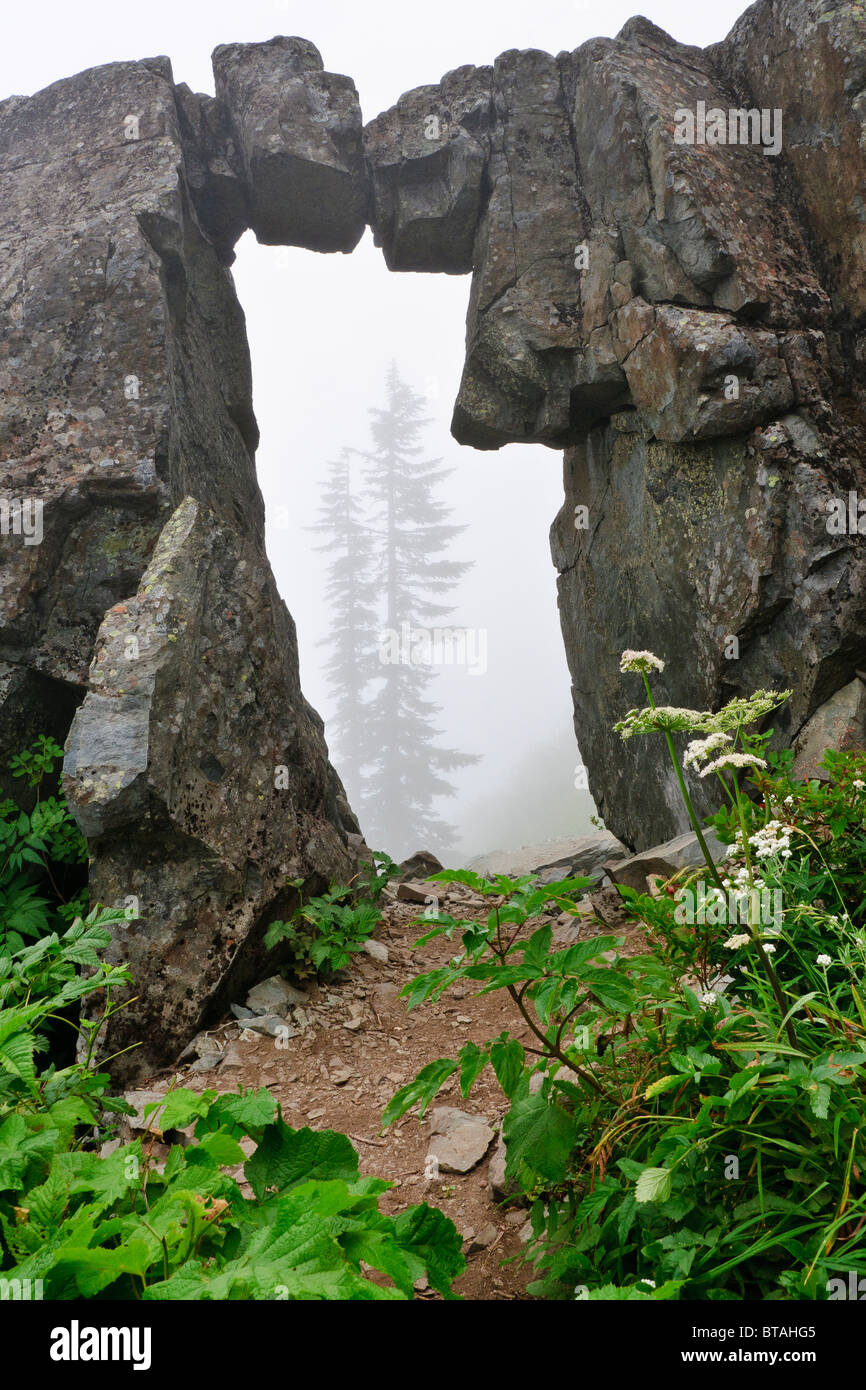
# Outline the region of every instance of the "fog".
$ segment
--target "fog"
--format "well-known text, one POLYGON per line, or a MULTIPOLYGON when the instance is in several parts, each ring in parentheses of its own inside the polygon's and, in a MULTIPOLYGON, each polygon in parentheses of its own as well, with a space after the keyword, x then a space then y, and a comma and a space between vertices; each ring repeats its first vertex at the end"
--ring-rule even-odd
MULTIPOLYGON (((475 563, 450 596, 455 608, 448 624, 487 632, 487 670, 471 675, 466 666, 442 669, 433 686, 444 744, 482 759, 452 776, 459 794, 436 809, 459 830, 454 852, 464 856, 591 830, 592 802, 574 784, 579 756, 573 733, 568 675, 559 630, 548 530, 561 502, 560 454, 539 446, 513 446, 494 453, 461 448, 449 435, 449 422, 462 366, 469 277, 388 273, 369 232, 350 257, 259 246, 250 232, 239 242, 233 273, 247 319, 253 367, 254 403, 261 431, 258 470, 268 514, 268 549, 281 592, 298 625, 302 689, 327 722, 332 700, 323 675, 330 615, 322 597, 326 561, 308 528, 316 518, 326 464, 346 445, 369 448, 369 408, 383 405, 388 362, 428 401, 424 457, 441 459, 455 470, 440 490, 455 523, 466 527, 448 557, 475 563)), ((0 96, 28 93, 95 64, 167 54, 177 81, 213 93, 209 54, 218 43, 263 41, 279 33, 300 35, 316 43, 329 70, 351 75, 367 121, 413 86, 434 82, 457 65, 488 63, 508 48, 571 49, 600 31, 613 36, 633 11, 633 4, 613 0, 602 9, 581 0, 509 0, 495 4, 447 0, 423 6, 371 0, 366 4, 279 0, 119 4, 106 0, 69 6, 51 2, 4 15, 5 42, 0 57, 0 96)), ((650 0, 642 13, 683 42, 705 45, 722 39, 744 7, 736 0, 700 7, 677 0, 650 0)))

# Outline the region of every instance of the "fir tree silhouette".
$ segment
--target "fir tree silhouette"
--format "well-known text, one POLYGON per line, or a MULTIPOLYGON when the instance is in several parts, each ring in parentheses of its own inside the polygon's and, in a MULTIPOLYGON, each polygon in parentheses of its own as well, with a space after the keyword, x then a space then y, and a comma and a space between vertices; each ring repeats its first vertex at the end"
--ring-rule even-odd
POLYGON ((404 382, 392 362, 386 378, 386 405, 371 410, 371 450, 344 449, 340 461, 330 465, 327 495, 316 528, 329 538, 320 548, 332 552, 326 594, 334 609, 332 629, 322 641, 332 649, 326 670, 335 695, 335 715, 328 725, 334 734, 335 759, 370 846, 400 856, 419 848, 445 851, 454 842, 455 830, 432 809, 435 798, 453 796, 456 790, 446 774, 479 761, 477 757, 439 746, 436 720, 442 709, 428 694, 436 672, 403 650, 401 660, 388 660, 388 636, 441 624, 454 608, 442 600, 472 565, 444 558, 448 546, 466 528, 448 522, 449 508, 435 496, 437 487, 453 472, 438 460, 423 460, 420 439, 427 424, 422 398, 404 382), (350 454, 364 459, 362 497, 353 496, 350 482, 350 454))

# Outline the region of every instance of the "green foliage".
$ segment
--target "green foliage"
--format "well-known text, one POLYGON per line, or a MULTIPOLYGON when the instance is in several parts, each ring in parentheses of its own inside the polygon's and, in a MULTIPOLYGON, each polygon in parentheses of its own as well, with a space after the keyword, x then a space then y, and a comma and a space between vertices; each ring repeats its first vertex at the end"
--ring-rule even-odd
POLYGON ((0 801, 0 953, 17 951, 27 939, 38 939, 70 922, 84 908, 84 895, 79 886, 84 872, 75 873, 75 867, 87 863, 87 846, 60 795, 44 795, 44 784, 56 781, 55 764, 62 756, 62 749, 51 739, 41 735, 31 747, 10 760, 11 774, 36 793, 36 803, 28 814, 11 799, 0 801), (77 891, 68 902, 63 886, 70 878, 77 891))
POLYGON ((673 751, 672 725, 723 737, 705 755, 692 748, 692 767, 723 755, 725 809, 714 821, 730 848, 729 861, 677 876, 658 897, 621 888, 624 904, 650 945, 640 955, 597 923, 600 934, 559 950, 540 914, 571 909, 581 882, 538 888, 529 878, 484 880, 466 870, 437 877, 467 884, 487 898, 489 911, 481 923, 438 913, 420 942, 441 934, 461 945, 448 965, 416 977, 403 989, 410 1008, 438 998, 456 984, 507 992, 533 1041, 532 1054, 506 1032, 484 1046, 468 1042, 457 1057, 434 1060, 392 1099, 383 1116, 386 1125, 419 1104, 421 1112, 456 1071, 464 1097, 490 1064, 510 1105, 503 1124, 507 1176, 529 1200, 533 1235, 525 1253, 539 1271, 530 1292, 551 1299, 826 1299, 829 1279, 866 1271, 862 1232, 866 1224, 866 836, 866 755, 827 753, 827 782, 793 783, 790 759, 767 752, 768 732, 745 735, 743 721, 769 714, 781 698, 766 692, 711 714, 656 710, 651 704, 624 724, 623 733, 659 731, 666 737, 684 790, 683 764, 673 751), (782 914, 765 920, 747 893, 760 887, 781 894, 782 914), (715 909, 690 920, 682 911, 683 891, 701 888, 715 909), (754 785, 749 795, 738 781, 745 774, 754 785), (729 915, 746 903, 743 921, 729 915))
MULTIPOLYGON (((352 888, 332 884, 327 893, 300 904, 295 910, 289 922, 277 921, 271 924, 265 936, 265 944, 271 949, 284 941, 291 944, 293 955, 293 972, 302 978, 314 973, 329 976, 348 965, 352 953, 362 949, 365 940, 370 937, 381 919, 381 913, 374 900, 357 896, 352 888)), ((385 886, 378 888, 377 896, 385 886)))
POLYGON ((108 1095, 109 1076, 93 1071, 92 1059, 99 1030, 114 1010, 111 989, 129 984, 128 972, 106 966, 99 956, 123 914, 94 910, 86 920, 77 919, 61 939, 53 934, 0 959, 0 1268, 3 1278, 42 1281, 42 1297, 54 1299, 408 1299, 421 1275, 448 1299, 452 1281, 464 1268, 459 1232, 441 1213, 421 1203, 389 1218, 379 1210, 379 1199, 391 1184, 359 1175, 357 1154, 346 1135, 286 1127, 269 1091, 223 1095, 174 1090, 146 1113, 147 1133, 103 1156, 93 1150, 113 1133, 110 1117, 131 1107, 108 1095), (83 1059, 62 1070, 37 1068, 37 1054, 45 1050, 44 1023, 89 994, 106 996, 101 1020, 78 1022, 83 1059), (192 1143, 172 1146, 161 1163, 152 1156, 155 1140, 189 1124, 195 1125, 192 1143), (231 1172, 242 1165, 253 1195, 245 1197, 231 1172), (238 1141, 247 1136, 256 1144, 248 1158, 238 1141))
POLYGON ((379 1198, 391 1184, 358 1174, 358 1155, 345 1135, 288 1128, 265 1089, 249 1096, 174 1091, 150 1119, 150 1127, 195 1123, 194 1142, 171 1148, 163 1164, 151 1160, 152 1137, 126 1144, 104 1157, 65 1146, 57 1129, 30 1127, 20 1113, 0 1122, 0 1218, 4 1278, 42 1280, 44 1297, 53 1299, 236 1300, 387 1300, 413 1298, 413 1283, 423 1276, 448 1299, 452 1281, 464 1268, 459 1232, 440 1212, 420 1203, 391 1218, 379 1211, 379 1198), (246 1198, 228 1169, 245 1163, 239 1140, 246 1135, 257 1143, 243 1170, 255 1196, 246 1198))
POLYGON ((373 851, 371 860, 363 865, 355 882, 356 890, 365 897, 375 902, 379 901, 388 883, 400 874, 400 866, 384 851, 373 851))
MULTIPOLYGON (((97 908, 66 925, 59 907, 46 902, 33 910, 32 931, 20 930, 21 892, 14 875, 80 860, 81 850, 60 799, 39 800, 31 816, 3 807, 6 859, 0 897, 0 1276, 33 1282, 47 1299, 177 1299, 407 1300, 422 1276, 447 1299, 464 1265, 461 1236, 445 1215, 423 1203, 387 1217, 378 1204, 389 1183, 359 1174, 358 1155, 346 1135, 286 1127, 269 1091, 222 1095, 175 1089, 147 1111, 145 1135, 105 1153, 101 1147, 116 1134, 116 1115, 133 1113, 126 1101, 111 1096, 109 1075, 95 1070, 94 1058, 101 1029, 119 1007, 113 993, 132 984, 128 971, 106 965, 100 954, 127 919, 124 912, 97 908), (55 1034, 58 1026, 79 1039, 74 1063, 58 1066, 55 1034), (172 1145, 160 1162, 153 1153, 156 1141, 192 1124, 192 1142, 172 1145), (83 999, 102 1004, 91 1016, 80 1016, 83 999), (253 1196, 243 1195, 236 1173, 241 1166, 253 1196), (241 1140, 254 1141, 248 1157, 241 1140)), ((37 791, 61 750, 44 738, 12 765, 37 791)), ((364 932, 375 906, 369 900, 354 907, 352 923, 340 918, 343 932, 364 932)), ((343 895, 335 891, 324 903, 340 909, 343 895)))

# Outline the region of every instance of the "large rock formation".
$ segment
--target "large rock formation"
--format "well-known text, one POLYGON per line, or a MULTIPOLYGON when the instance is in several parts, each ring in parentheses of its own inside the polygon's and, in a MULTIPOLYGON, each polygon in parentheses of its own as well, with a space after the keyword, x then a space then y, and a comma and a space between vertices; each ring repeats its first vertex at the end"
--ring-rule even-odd
MULTIPOLYGON (((64 785, 92 852, 91 883, 95 899, 130 909, 129 925, 118 932, 113 955, 131 966, 140 1001, 117 1016, 109 1046, 145 1042, 127 1061, 135 1069, 172 1058, 223 989, 252 979, 261 966, 263 928, 288 901, 287 876, 317 887, 353 871, 346 835, 358 829, 327 756, 321 723, 300 694, 294 626, 276 590, 264 549, 264 509, 253 466, 257 439, 244 320, 225 265, 227 225, 247 204, 266 220, 268 192, 248 198, 231 161, 185 137, 194 100, 176 92, 166 58, 100 68, 0 106, 3 337, 0 346, 2 496, 41 508, 41 545, 11 531, 2 539, 2 752, 8 756, 39 728, 68 738, 64 785), (211 240, 196 207, 207 179, 229 189, 211 240), (185 177, 188 154, 198 184, 185 177)), ((214 111, 200 101, 201 131, 214 111)))
MULTIPOLYGON (((573 682, 576 730, 594 796, 610 829, 635 848, 686 829, 687 821, 661 739, 622 743, 611 727, 643 694, 640 680, 618 674, 623 648, 651 648, 669 663, 657 685, 660 702, 708 708, 758 687, 793 687, 793 699, 773 720, 778 742, 790 742, 816 709, 866 665, 866 559, 858 528, 828 529, 832 506, 866 494, 866 203, 866 23, 859 6, 804 0, 758 0, 723 43, 705 51, 682 46, 644 19, 630 20, 616 39, 594 39, 572 53, 507 52, 489 69, 465 69, 408 96, 366 128, 376 233, 393 268, 455 269, 467 265, 466 234, 455 210, 480 204, 473 250, 466 363, 452 424, 456 438, 481 449, 524 440, 565 447, 565 503, 551 531, 564 639, 573 682), (685 110, 694 116, 694 143, 686 143, 685 110)), ((715 798, 696 782, 695 801, 706 812, 715 798)))
POLYGON ((860 6, 804 0, 758 0, 723 43, 705 51, 682 46, 642 18, 571 53, 506 52, 490 68, 462 68, 410 93, 364 128, 352 80, 327 72, 313 44, 293 37, 215 50, 215 98, 175 85, 167 58, 109 65, 0 104, 0 291, 5 316, 0 333, 0 703, 0 754, 13 752, 38 730, 68 739, 65 788, 91 848, 94 897, 132 906, 113 949, 135 972, 140 1002, 119 1016, 110 1045, 146 1039, 130 1068, 168 1059, 227 993, 261 971, 263 928, 288 907, 287 876, 314 886, 353 867, 347 836, 358 829, 298 681, 295 635, 265 558, 245 327, 229 270, 237 237, 251 226, 260 240, 349 253, 368 221, 391 269, 471 275, 465 367, 452 425, 459 441, 485 450, 518 440, 565 449, 565 504, 551 531, 579 742, 596 800, 612 831, 634 849, 675 834, 685 823, 658 746, 620 743, 610 727, 641 695, 617 670, 624 647, 651 648, 667 659, 660 698, 705 706, 759 686, 793 686, 795 696, 774 724, 787 742, 866 665, 866 599, 857 492, 866 500, 866 37, 860 6), (828 518, 842 498, 848 523, 833 530, 828 518))

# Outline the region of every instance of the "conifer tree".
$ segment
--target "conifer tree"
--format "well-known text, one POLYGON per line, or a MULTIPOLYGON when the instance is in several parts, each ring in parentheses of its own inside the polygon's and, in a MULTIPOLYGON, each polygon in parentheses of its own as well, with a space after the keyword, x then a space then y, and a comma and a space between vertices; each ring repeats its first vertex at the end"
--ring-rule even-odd
MULTIPOLYGON (((378 655, 387 656, 387 638, 411 629, 438 624, 454 610, 442 600, 472 564, 444 558, 450 542, 466 528, 448 523, 449 508, 435 496, 437 488, 454 470, 440 467, 441 460, 420 460, 423 450, 419 440, 425 426, 422 399, 401 379, 393 362, 386 380, 387 406, 371 411, 373 445, 365 472, 368 509, 376 534, 372 571, 381 600, 385 642, 378 655)), ((380 661, 378 687, 365 710, 364 828, 369 843, 400 855, 422 848, 447 850, 455 831, 432 810, 434 798, 454 795, 454 787, 444 774, 478 761, 476 757, 440 747, 435 720, 441 709, 427 694, 435 673, 431 666, 408 659, 404 649, 400 660, 380 661)))
POLYGON ((362 771, 365 755, 364 695, 373 677, 379 675, 376 656, 378 623, 376 586, 372 576, 373 534, 364 521, 361 499, 352 491, 352 450, 343 447, 339 458, 329 464, 324 500, 319 508, 319 520, 311 529, 326 537, 317 548, 330 554, 325 592, 330 615, 329 630, 319 643, 331 649, 324 670, 333 694, 333 713, 327 724, 332 745, 332 753, 354 810, 363 821, 364 809, 364 788, 362 771))

